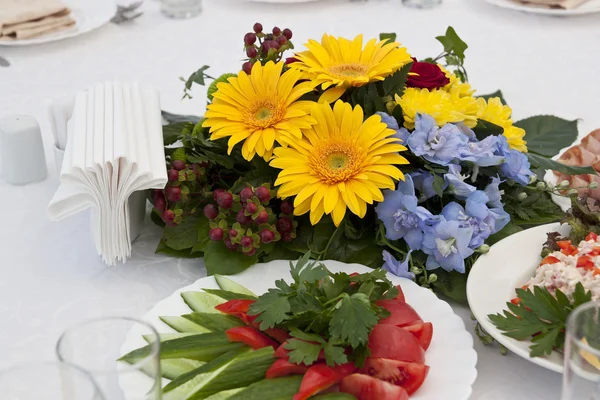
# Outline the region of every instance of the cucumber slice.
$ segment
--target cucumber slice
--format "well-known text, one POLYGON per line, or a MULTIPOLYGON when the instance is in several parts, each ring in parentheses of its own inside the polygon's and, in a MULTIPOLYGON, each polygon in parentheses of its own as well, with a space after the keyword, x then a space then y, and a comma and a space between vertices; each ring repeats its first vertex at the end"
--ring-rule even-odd
POLYGON ((243 348, 228 352, 220 356, 198 368, 178 377, 163 388, 163 400, 177 400, 186 399, 191 395, 199 388, 215 376, 218 372, 223 370, 230 363, 240 355, 250 352, 250 348, 243 348))
POLYGON ((194 311, 198 312, 211 313, 215 313, 219 314, 220 312, 214 308, 225 301, 220 297, 204 292, 190 291, 188 292, 182 292, 181 296, 186 304, 194 311))
MULTIPOLYGON (((160 333, 159 336, 159 340, 162 342, 168 340, 176 339, 196 334, 194 333, 181 333, 177 332, 179 333, 160 333)), ((143 335, 144 340, 148 343, 151 343, 154 338, 154 335, 143 335)))
POLYGON ((257 296, 253 296, 245 294, 237 293, 229 291, 216 289, 201 289, 208 293, 219 297, 227 301, 232 300, 246 299, 251 300, 255 300, 257 296))
POLYGON ((340 393, 331 393, 323 394, 312 397, 311 396, 311 400, 356 400, 356 397, 352 395, 347 393, 343 393, 339 392, 340 393))
POLYGON ((221 391, 247 386, 264 379, 265 373, 274 361, 274 351, 272 347, 268 347, 242 354, 232 361, 222 370, 196 390, 189 398, 191 400, 205 399, 207 397, 221 391))
MULTIPOLYGON (((199 361, 210 361, 219 356, 232 350, 239 349, 246 346, 240 343, 230 343, 225 334, 221 332, 216 332, 187 336, 182 338, 170 340, 161 343, 160 359, 186 358, 199 361)), ((136 362, 146 357, 151 351, 150 345, 134 350, 121 358, 120 361, 132 362, 136 362)))
POLYGON ((237 389, 232 389, 220 392, 217 393, 206 398, 206 400, 228 400, 234 395, 238 393, 243 390, 245 389, 243 388, 235 388, 237 389))
POLYGON ((227 398, 227 400, 290 400, 299 391, 303 375, 297 375, 295 376, 291 376, 272 379, 267 379, 259 381, 245 388, 232 396, 227 398))
POLYGON ((176 359, 168 359, 160 361, 161 373, 162 377, 173 380, 181 376, 206 364, 205 362, 183 358, 176 359))
POLYGON ((223 290, 236 293, 243 294, 257 298, 256 294, 255 294, 247 288, 240 284, 224 276, 220 275, 213 275, 219 287, 223 290))
POLYGON ((160 319, 166 324, 178 332, 183 333, 207 333, 211 331, 208 329, 192 322, 191 321, 180 316, 161 316, 160 319))
POLYGON ((240 319, 230 316, 222 314, 215 314, 194 312, 194 313, 183 315, 182 317, 196 324, 205 328, 210 331, 217 332, 221 331, 222 332, 234 327, 245 325, 240 319))

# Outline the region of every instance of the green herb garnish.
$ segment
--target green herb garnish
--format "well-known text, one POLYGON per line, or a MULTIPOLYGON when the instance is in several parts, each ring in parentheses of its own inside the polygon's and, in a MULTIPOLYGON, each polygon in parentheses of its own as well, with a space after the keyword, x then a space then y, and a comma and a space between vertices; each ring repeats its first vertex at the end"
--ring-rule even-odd
POLYGON ((288 330, 293 338, 289 340, 286 349, 290 351, 290 362, 309 364, 316 362, 322 350, 327 364, 331 366, 353 361, 361 366, 369 353, 367 343, 370 332, 379 320, 388 316, 390 312, 376 305, 376 301, 382 299, 392 299, 398 295, 398 290, 386 276, 386 272, 378 269, 368 273, 351 276, 345 273, 332 273, 321 263, 310 261, 310 253, 306 253, 295 265, 290 262, 290 271, 294 282, 289 284, 282 280, 276 281, 275 286, 262 296, 250 307, 249 315, 259 315, 255 320, 260 323, 260 330, 276 327, 288 330), (353 349, 350 353, 345 352, 347 348, 353 349))
POLYGON ((562 351, 564 349, 566 322, 569 315, 575 308, 591 300, 591 291, 586 291, 581 283, 576 284, 572 302, 563 292, 557 289, 553 295, 546 288, 535 286, 533 291, 521 289, 516 289, 517 297, 521 300, 518 306, 508 301, 507 306, 510 311, 505 310, 504 314, 488 315, 493 324, 507 336, 517 340, 525 340, 531 337, 530 356, 535 357, 551 354, 554 349, 562 351))

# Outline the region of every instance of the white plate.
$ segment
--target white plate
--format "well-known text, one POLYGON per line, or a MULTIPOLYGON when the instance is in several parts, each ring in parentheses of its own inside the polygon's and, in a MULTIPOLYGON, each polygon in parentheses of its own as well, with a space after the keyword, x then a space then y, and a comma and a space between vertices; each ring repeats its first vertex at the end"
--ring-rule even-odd
MULTIPOLYGON (((456 315, 447 303, 439 299, 429 290, 420 287, 412 281, 389 275, 390 280, 401 286, 408 302, 414 307, 424 320, 433 322, 434 334, 430 347, 426 353, 426 362, 430 367, 429 374, 424 384, 415 395, 411 396, 411 400, 466 400, 470 397, 472 385, 477 375, 476 367, 477 355, 473 348, 473 340, 471 334, 467 332, 461 318, 456 315)), ((179 294, 185 291, 198 291, 204 288, 218 288, 213 277, 207 277, 197 281, 193 284, 178 290, 170 296, 156 304, 142 319, 154 325, 159 332, 172 332, 174 331, 160 320, 159 316, 180 315, 191 312, 179 294)), ((257 294, 266 292, 268 288, 274 287, 274 281, 280 278, 290 282, 289 261, 273 261, 265 264, 258 264, 231 278, 237 282, 247 287, 257 294)), ((335 261, 325 261, 326 266, 333 272, 369 272, 370 268, 357 264, 346 264, 335 261)), ((146 332, 131 331, 122 349, 124 353, 143 346, 147 343, 140 336, 146 332)), ((123 381, 123 386, 131 387, 132 383, 123 381)))
POLYGON ((574 9, 565 10, 563 9, 552 9, 522 4, 512 0, 484 0, 488 3, 499 7, 536 14, 558 16, 574 16, 591 14, 600 12, 600 0, 591 0, 574 9))
POLYGON ((302 3, 319 1, 321 0, 246 0, 244 1, 263 3, 280 3, 285 4, 302 3))
POLYGON ((8 41, 0 41, 0 46, 20 46, 46 43, 64 39, 81 35, 94 30, 108 23, 115 14, 117 10, 116 3, 112 0, 63 0, 63 3, 71 9, 71 15, 76 21, 74 26, 64 30, 55 33, 29 39, 8 41))
POLYGON ((530 358, 529 354, 531 342, 515 340, 504 335, 489 320, 488 315, 500 313, 506 309, 506 303, 515 296, 515 288, 520 287, 533 275, 541 259, 540 255, 543 243, 547 240, 547 233, 557 231, 564 235, 568 235, 571 227, 554 223, 531 228, 510 236, 493 245, 488 253, 480 257, 472 267, 467 282, 467 296, 470 308, 475 317, 484 329, 500 343, 516 354, 538 365, 556 372, 563 373, 563 356, 557 352, 553 352, 550 356, 530 358))

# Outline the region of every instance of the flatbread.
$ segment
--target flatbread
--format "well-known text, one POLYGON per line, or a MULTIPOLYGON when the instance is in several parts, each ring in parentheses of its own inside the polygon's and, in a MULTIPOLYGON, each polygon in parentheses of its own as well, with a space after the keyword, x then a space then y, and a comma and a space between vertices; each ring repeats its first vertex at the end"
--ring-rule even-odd
POLYGON ((23 30, 46 27, 46 26, 55 25, 58 21, 66 23, 72 18, 69 15, 69 11, 65 11, 60 13, 47 17, 33 21, 24 22, 16 24, 4 25, 0 28, 0 36, 13 34, 19 31, 23 30))
POLYGON ((0 0, 0 26, 16 24, 36 20, 66 11, 68 8, 58 0, 0 0))
POLYGON ((11 32, 0 36, 0 41, 17 40, 28 39, 52 33, 66 29, 74 25, 76 21, 69 16, 62 16, 54 19, 43 25, 30 26, 29 28, 10 28, 11 32))

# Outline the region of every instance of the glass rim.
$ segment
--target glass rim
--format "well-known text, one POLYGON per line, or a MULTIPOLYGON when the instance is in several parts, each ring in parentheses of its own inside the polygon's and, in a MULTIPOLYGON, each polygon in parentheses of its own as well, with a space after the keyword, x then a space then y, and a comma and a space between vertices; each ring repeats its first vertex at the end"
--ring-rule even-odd
POLYGON ((600 349, 595 348, 591 346, 587 343, 583 342, 583 338, 579 338, 578 335, 574 334, 576 319, 579 315, 591 309, 597 308, 600 314, 600 300, 588 302, 578 307, 570 313, 567 319, 566 330, 566 340, 570 340, 577 343, 577 346, 586 351, 596 356, 600 357, 600 349))
MULTIPOLYGON (((138 371, 145 365, 159 355, 160 351, 160 337, 158 332, 150 323, 130 317, 116 316, 107 316, 88 319, 81 322, 65 330, 60 336, 55 346, 56 355, 60 363, 64 363, 68 365, 72 365, 90 373, 105 375, 116 375, 129 372, 138 371), (144 326, 149 329, 155 340, 143 347, 150 347, 151 351, 148 355, 135 363, 131 364, 124 362, 124 367, 119 371, 100 369, 91 369, 82 367, 69 360, 65 359, 61 353, 61 346, 68 335, 85 326, 104 321, 111 321, 109 320, 122 321, 127 321, 144 326)), ((115 362, 119 362, 118 358, 115 362)), ((124 344, 127 339, 124 339, 124 344)), ((160 362, 160 357, 157 361, 160 362)))

